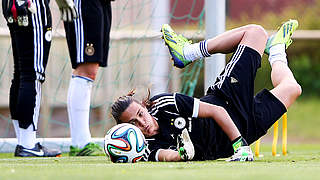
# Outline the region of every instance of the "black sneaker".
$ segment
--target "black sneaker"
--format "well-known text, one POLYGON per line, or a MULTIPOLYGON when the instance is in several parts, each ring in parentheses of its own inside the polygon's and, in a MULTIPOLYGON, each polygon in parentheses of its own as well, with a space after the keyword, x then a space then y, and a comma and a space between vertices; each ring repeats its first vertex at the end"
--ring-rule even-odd
POLYGON ((51 150, 43 146, 39 143, 37 143, 34 148, 30 149, 24 148, 23 146, 19 145, 17 145, 15 151, 14 156, 19 157, 60 157, 61 155, 61 151, 53 149, 54 150, 51 150))

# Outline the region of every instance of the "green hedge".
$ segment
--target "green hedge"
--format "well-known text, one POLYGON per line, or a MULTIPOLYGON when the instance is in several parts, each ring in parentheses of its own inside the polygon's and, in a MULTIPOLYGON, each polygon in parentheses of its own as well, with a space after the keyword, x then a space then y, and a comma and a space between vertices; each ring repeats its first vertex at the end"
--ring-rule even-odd
POLYGON ((319 62, 314 60, 314 57, 312 57, 307 54, 301 54, 301 55, 294 57, 293 63, 290 66, 293 70, 295 76, 297 80, 302 87, 303 91, 303 96, 320 96, 320 64, 319 62))

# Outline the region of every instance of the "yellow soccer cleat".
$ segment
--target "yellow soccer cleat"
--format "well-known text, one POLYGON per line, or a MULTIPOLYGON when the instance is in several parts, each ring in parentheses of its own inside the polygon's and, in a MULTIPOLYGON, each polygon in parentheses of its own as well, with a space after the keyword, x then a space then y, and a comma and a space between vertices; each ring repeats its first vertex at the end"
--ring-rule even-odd
POLYGON ((296 20, 290 20, 286 22, 282 24, 282 25, 276 34, 273 35, 268 38, 266 46, 264 52, 269 55, 270 48, 275 45, 278 44, 285 44, 286 48, 286 49, 291 45, 292 41, 291 36, 292 36, 294 31, 297 29, 298 25, 298 21, 296 20))
POLYGON ((163 38, 165 42, 169 49, 170 54, 171 54, 174 65, 175 66, 179 68, 183 68, 192 62, 191 60, 187 60, 184 56, 183 49, 186 45, 190 45, 192 42, 187 39, 183 36, 181 35, 177 35, 174 31, 168 24, 164 24, 161 29, 162 35, 163 33, 163 38))

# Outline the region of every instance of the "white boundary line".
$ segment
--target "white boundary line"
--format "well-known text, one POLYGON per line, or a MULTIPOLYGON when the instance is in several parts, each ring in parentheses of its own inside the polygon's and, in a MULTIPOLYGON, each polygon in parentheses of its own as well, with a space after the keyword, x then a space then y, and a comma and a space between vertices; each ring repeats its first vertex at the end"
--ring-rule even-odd
MULTIPOLYGON (((71 138, 38 138, 38 141, 43 145, 49 148, 58 149, 62 151, 63 152, 69 152, 69 148, 71 144, 71 138)), ((17 144, 17 139, 15 138, 0 138, 0 153, 7 153, 14 152, 15 148, 17 144)), ((103 148, 104 142, 104 138, 92 138, 92 142, 94 142, 102 146, 103 148)))

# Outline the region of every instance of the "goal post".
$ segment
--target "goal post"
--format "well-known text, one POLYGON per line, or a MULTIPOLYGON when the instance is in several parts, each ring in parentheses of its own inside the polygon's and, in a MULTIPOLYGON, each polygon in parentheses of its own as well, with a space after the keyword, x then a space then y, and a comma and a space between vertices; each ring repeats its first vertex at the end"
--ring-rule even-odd
MULTIPOLYGON (((206 28, 206 39, 214 37, 224 32, 225 31, 226 11, 226 1, 224 0, 205 0, 205 10, 206 16, 205 20, 206 24, 205 30, 206 28)), ((225 55, 223 54, 215 54, 205 59, 205 68, 204 91, 205 93, 208 88, 208 87, 212 85, 223 70, 225 66, 225 55)))

